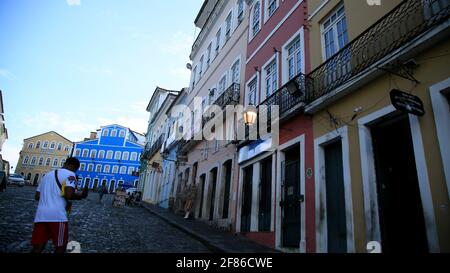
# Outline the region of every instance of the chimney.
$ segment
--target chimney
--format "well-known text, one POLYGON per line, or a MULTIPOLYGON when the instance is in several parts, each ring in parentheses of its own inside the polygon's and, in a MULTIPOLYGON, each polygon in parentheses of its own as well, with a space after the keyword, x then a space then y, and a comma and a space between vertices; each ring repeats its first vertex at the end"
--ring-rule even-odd
POLYGON ((96 139, 97 137, 97 132, 91 132, 90 135, 90 139, 96 139))

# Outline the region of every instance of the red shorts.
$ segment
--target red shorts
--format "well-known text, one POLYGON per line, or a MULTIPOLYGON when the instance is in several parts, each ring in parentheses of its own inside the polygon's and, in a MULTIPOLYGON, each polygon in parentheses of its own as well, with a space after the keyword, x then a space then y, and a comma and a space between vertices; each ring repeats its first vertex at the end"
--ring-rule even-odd
POLYGON ((47 244, 48 240, 52 239, 53 245, 56 247, 62 247, 67 246, 68 242, 68 222, 54 222, 56 223, 49 222, 44 223, 35 223, 32 235, 32 239, 31 244, 34 245, 40 245, 47 244))

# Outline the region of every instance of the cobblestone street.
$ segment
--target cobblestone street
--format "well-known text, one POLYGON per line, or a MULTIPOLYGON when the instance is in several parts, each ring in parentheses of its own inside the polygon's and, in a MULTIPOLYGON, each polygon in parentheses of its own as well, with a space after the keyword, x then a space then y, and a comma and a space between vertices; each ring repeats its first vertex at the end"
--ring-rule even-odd
MULTIPOLYGON (((70 217, 69 234, 69 241, 75 241, 81 243, 81 253, 183 253, 210 252, 204 245, 142 208, 133 208, 129 207, 119 208, 112 207, 112 195, 105 195, 101 204, 98 200, 98 195, 91 192, 87 200, 74 202, 73 210, 70 217)), ((34 199, 35 188, 29 187, 20 188, 16 187, 8 187, 6 192, 0 193, 0 252, 29 252, 34 217, 37 205, 34 199)), ((46 252, 51 251, 53 245, 49 242, 46 252)))

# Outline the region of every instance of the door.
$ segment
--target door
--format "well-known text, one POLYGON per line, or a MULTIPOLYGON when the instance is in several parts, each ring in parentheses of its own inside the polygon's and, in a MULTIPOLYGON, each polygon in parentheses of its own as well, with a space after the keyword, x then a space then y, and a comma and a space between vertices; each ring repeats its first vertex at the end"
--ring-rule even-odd
POLYGON ((283 185, 283 199, 281 203, 283 214, 283 233, 282 238, 284 248, 285 247, 299 248, 301 235, 301 202, 303 201, 303 197, 300 192, 300 149, 298 145, 285 153, 285 162, 281 164, 284 171, 282 175, 283 185))
POLYGON ((35 174, 33 182, 33 185, 37 185, 38 183, 39 178, 39 174, 35 174))
POLYGON ((90 182, 90 178, 86 178, 85 181, 84 186, 83 184, 83 188, 88 187, 89 187, 90 182))
POLYGON ((94 179, 92 190, 93 188, 93 191, 97 191, 98 187, 98 184, 99 180, 98 179, 94 179))
POLYGON ((117 183, 113 180, 111 180, 110 183, 109 191, 110 193, 114 193, 115 189, 115 183, 117 183))
POLYGON ((216 168, 210 173, 211 177, 210 179, 211 183, 210 204, 209 219, 211 222, 214 218, 215 200, 216 187, 217 181, 217 168, 216 168))
POLYGON ((204 174, 200 176, 200 183, 201 191, 200 200, 200 204, 198 218, 202 218, 203 214, 203 205, 204 195, 205 185, 206 175, 204 174))
POLYGON ((269 232, 271 227, 271 222, 272 192, 272 156, 267 159, 263 161, 262 160, 260 172, 261 173, 260 180, 260 192, 259 213, 259 231, 264 232, 269 232))
POLYGON ((225 164, 225 184, 224 197, 223 212, 222 217, 223 219, 227 219, 229 215, 229 203, 230 199, 231 181, 232 161, 227 161, 225 164))
POLYGON ((398 253, 406 251, 420 253, 428 252, 428 247, 424 217, 415 161, 414 151, 409 121, 407 115, 402 115, 376 125, 371 128, 373 141, 377 182, 378 201, 380 222, 380 229, 382 242, 382 251, 388 253, 398 253))
POLYGON ((343 170, 342 141, 340 140, 324 147, 325 159, 326 203, 327 229, 327 235, 328 253, 347 253, 347 232, 346 221, 345 196, 343 170))
POLYGON ((242 192, 243 194, 242 198, 241 219, 241 232, 250 232, 251 226, 251 214, 252 192, 253 169, 253 165, 252 165, 244 169, 243 170, 243 188, 242 192))

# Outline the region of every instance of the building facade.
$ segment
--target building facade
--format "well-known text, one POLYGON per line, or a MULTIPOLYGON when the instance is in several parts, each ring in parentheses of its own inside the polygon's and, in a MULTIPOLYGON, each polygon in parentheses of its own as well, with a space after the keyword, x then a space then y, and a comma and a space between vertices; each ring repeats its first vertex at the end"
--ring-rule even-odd
POLYGON ((90 138, 75 144, 73 156, 79 159, 80 163, 80 168, 77 174, 79 180, 84 188, 87 184, 90 189, 96 191, 100 185, 106 186, 111 194, 119 187, 129 188, 137 186, 139 175, 139 159, 142 153, 144 140, 144 136, 126 127, 118 125, 108 125, 91 134, 90 138))
POLYGON ((311 117, 314 129, 315 239, 317 252, 366 252, 367 244, 374 241, 379 242, 383 252, 403 252, 406 248, 410 252, 450 252, 449 173, 449 158, 450 120, 449 99, 450 75, 448 50, 450 46, 450 0, 420 1, 383 1, 381 6, 371 6, 365 1, 309 0, 311 72, 305 78, 302 89, 307 95, 305 101, 305 113, 311 117))
MULTIPOLYGON (((237 192, 238 201, 236 230, 250 239, 273 248, 291 252, 314 252, 314 232, 315 228, 313 214, 308 212, 314 212, 313 178, 311 174, 313 170, 313 157, 312 144, 313 136, 312 121, 303 115, 303 105, 299 103, 304 95, 296 90, 291 93, 286 87, 290 84, 296 85, 303 77, 309 68, 308 41, 307 2, 291 0, 283 1, 258 0, 249 2, 249 28, 245 74, 245 90, 244 105, 256 105, 260 116, 267 115, 270 125, 279 127, 278 132, 269 130, 267 134, 259 134, 257 140, 242 141, 239 145, 239 186, 237 192), (262 108, 278 106, 279 120, 277 125, 272 124, 274 110, 262 108)), ((263 126, 262 121, 249 127, 249 132, 263 126)))
POLYGON ((188 96, 188 105, 192 112, 192 116, 185 121, 186 127, 192 130, 185 130, 185 140, 178 149, 178 158, 182 163, 178 169, 177 182, 176 188, 181 191, 181 196, 187 196, 192 195, 192 188, 196 189, 191 211, 193 217, 225 230, 233 230, 236 219, 237 163, 237 156, 236 145, 232 142, 233 134, 233 128, 236 119, 234 114, 225 119, 232 122, 227 126, 226 121, 220 120, 227 105, 235 105, 240 104, 243 97, 245 58, 248 28, 246 11, 247 7, 244 0, 236 0, 230 1, 216 0, 214 1, 205 1, 195 21, 195 25, 201 30, 193 45, 191 54, 192 68, 190 88, 188 96), (195 137, 205 129, 214 134, 213 140, 195 137), (214 117, 207 112, 211 105, 215 105, 217 111, 214 117), (196 100, 200 102, 201 107, 196 107, 196 100))
POLYGON ((168 133, 166 112, 179 93, 178 91, 164 89, 157 87, 154 92, 150 101, 147 107, 147 110, 150 114, 147 133, 146 134, 146 144, 141 159, 141 171, 139 183, 139 189, 143 194, 143 201, 153 204, 158 204, 160 201, 161 184, 163 159, 161 155, 161 150, 168 133))
POLYGON ((34 185, 38 184, 43 175, 52 170, 62 167, 65 161, 71 154, 73 146, 73 142, 53 131, 51 131, 46 133, 25 139, 22 150, 20 152, 19 160, 14 173, 24 176, 28 182, 34 185))

